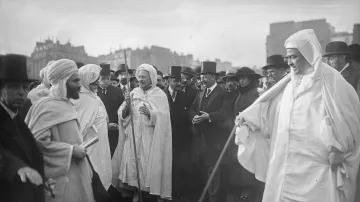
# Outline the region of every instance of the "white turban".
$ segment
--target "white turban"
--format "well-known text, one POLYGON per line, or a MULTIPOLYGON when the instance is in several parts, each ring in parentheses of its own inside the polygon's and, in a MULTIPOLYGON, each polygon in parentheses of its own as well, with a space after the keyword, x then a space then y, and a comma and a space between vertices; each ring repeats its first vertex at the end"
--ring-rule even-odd
POLYGON ((154 87, 156 86, 157 82, 157 73, 156 69, 152 66, 148 64, 142 64, 137 68, 136 72, 136 76, 139 81, 138 75, 141 70, 146 71, 149 73, 150 78, 151 82, 151 86, 154 87))
POLYGON ((61 59, 52 63, 48 68, 47 73, 47 77, 51 85, 52 85, 50 89, 50 94, 53 96, 61 97, 62 98, 66 98, 67 94, 66 85, 67 80, 74 74, 78 72, 77 66, 75 62, 71 60, 67 59, 61 59))
POLYGON ((88 64, 84 66, 82 66, 79 70, 79 75, 81 79, 81 83, 82 87, 90 91, 89 85, 94 82, 99 78, 101 69, 102 68, 97 65, 93 64, 88 64))
POLYGON ((321 52, 322 52, 320 43, 319 42, 313 29, 304 29, 290 36, 285 42, 285 48, 288 49, 294 48, 299 50, 300 52, 311 65, 313 66, 320 60, 321 60, 322 56, 321 52))
POLYGON ((47 77, 48 73, 47 74, 48 67, 55 61, 53 60, 51 61, 49 61, 47 65, 42 69, 41 69, 40 73, 40 77, 43 84, 48 88, 50 88, 50 84, 47 77))

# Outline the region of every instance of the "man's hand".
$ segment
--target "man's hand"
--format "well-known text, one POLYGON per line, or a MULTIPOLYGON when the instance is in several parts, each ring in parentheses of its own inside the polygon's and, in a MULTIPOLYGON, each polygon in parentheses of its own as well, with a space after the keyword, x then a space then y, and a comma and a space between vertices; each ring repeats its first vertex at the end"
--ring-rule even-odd
POLYGON ((108 130, 115 131, 119 130, 118 129, 118 125, 115 123, 109 123, 108 126, 108 130))
POLYGON ((83 159, 86 155, 86 149, 81 147, 77 145, 76 144, 73 148, 73 157, 79 160, 83 159))
POLYGON ((195 116, 192 121, 194 123, 192 124, 197 124, 207 120, 209 120, 210 117, 208 113, 201 111, 200 110, 201 115, 200 116, 198 115, 195 116))
POLYGON ((337 166, 343 163, 345 159, 344 155, 341 151, 336 148, 332 146, 331 145, 330 152, 330 153, 328 157, 330 165, 332 170, 336 169, 337 166))
POLYGON ((43 182, 43 180, 40 174, 35 170, 29 167, 21 167, 17 172, 17 173, 20 177, 21 181, 25 183, 28 179, 30 183, 31 183, 38 186, 42 184, 43 182))
POLYGON ((143 106, 142 105, 139 109, 140 114, 146 115, 146 116, 150 117, 150 111, 146 105, 144 103, 143 106))

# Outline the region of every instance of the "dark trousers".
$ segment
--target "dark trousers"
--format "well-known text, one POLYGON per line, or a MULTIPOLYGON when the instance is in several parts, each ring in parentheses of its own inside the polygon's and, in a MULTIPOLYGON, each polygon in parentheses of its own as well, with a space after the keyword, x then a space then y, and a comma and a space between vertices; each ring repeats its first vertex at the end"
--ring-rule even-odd
POLYGON ((118 143, 119 132, 117 131, 110 131, 109 129, 108 133, 109 145, 110 146, 111 158, 112 158, 118 143))

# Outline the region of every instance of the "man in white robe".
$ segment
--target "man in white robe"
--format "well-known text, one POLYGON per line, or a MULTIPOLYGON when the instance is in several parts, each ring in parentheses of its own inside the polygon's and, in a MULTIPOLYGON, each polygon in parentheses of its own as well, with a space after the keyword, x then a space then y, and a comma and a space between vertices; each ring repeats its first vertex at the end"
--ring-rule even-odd
POLYGON ((55 198, 46 197, 46 202, 93 202, 94 198, 91 183, 91 177, 90 168, 85 157, 86 150, 80 146, 83 142, 81 133, 78 126, 76 110, 70 99, 78 99, 81 85, 77 67, 74 61, 66 59, 61 59, 51 64, 48 68, 48 78, 51 85, 49 96, 43 98, 34 103, 26 116, 25 121, 33 134, 44 156, 45 173, 45 177, 55 179, 56 183, 54 192, 55 198))
MULTIPOLYGON (((122 188, 124 184, 134 187, 138 187, 135 163, 132 128, 130 118, 133 118, 135 139, 140 173, 141 190, 148 192, 152 195, 156 195, 160 198, 171 199, 172 153, 172 137, 169 106, 167 97, 163 90, 156 86, 157 80, 157 72, 153 66, 146 64, 141 64, 136 71, 136 76, 139 81, 140 87, 135 88, 130 94, 132 110, 130 114, 127 102, 124 102, 118 110, 119 122, 119 142, 113 157, 113 185, 117 188, 122 188)), ((136 201, 139 199, 135 196, 132 200, 136 201)))
POLYGON ((287 60, 292 72, 266 92, 252 105, 237 116, 235 121, 237 126, 235 143, 239 145, 238 154, 238 160, 244 168, 255 174, 256 178, 266 183, 262 202, 285 202, 289 201, 310 202, 324 201, 329 202, 353 202, 356 188, 355 180, 359 166, 360 120, 360 103, 355 91, 338 72, 321 61, 321 47, 313 30, 300 30, 288 38, 284 44, 287 51, 287 60))
POLYGON ((81 85, 80 98, 74 101, 75 102, 75 106, 80 124, 80 131, 83 136, 83 141, 85 141, 96 136, 99 138, 99 142, 89 147, 87 152, 95 170, 99 175, 101 181, 106 190, 111 185, 112 171, 110 150, 108 136, 108 117, 105 106, 101 100, 97 95, 98 86, 98 82, 100 75, 101 67, 93 64, 89 64, 81 67, 79 70, 80 81, 81 85))

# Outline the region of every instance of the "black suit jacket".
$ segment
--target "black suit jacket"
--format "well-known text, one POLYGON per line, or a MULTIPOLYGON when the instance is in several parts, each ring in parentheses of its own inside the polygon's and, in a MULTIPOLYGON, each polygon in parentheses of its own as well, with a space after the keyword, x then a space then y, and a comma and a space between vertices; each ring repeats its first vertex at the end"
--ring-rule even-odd
POLYGON ((44 168, 43 157, 30 130, 28 128, 18 115, 13 121, 7 111, 0 105, 0 146, 1 144, 4 163, 3 169, 1 173, 0 179, 1 201, 6 202, 40 202, 44 201, 44 192, 42 188, 38 188, 29 182, 23 183, 17 174, 17 171, 21 168, 26 166, 35 169, 44 177, 44 168))
POLYGON ((178 148, 182 146, 187 142, 189 141, 189 133, 188 128, 189 126, 186 111, 185 100, 185 96, 184 92, 180 91, 178 91, 174 102, 169 91, 167 87, 164 91, 167 96, 170 110, 170 115, 172 128, 173 146, 174 148, 178 148))
MULTIPOLYGON (((214 165, 221 152, 224 146, 229 135, 226 122, 229 109, 229 103, 227 99, 227 91, 219 86, 216 86, 209 96, 209 100, 208 105, 203 107, 203 111, 207 112, 210 116, 211 122, 207 121, 194 125, 197 132, 203 139, 206 145, 204 149, 205 160, 207 164, 214 165)), ((191 122, 196 115, 200 115, 199 111, 200 111, 201 104, 204 97, 205 91, 200 91, 197 95, 189 111, 189 117, 191 122)))
POLYGON ((103 102, 105 106, 107 113, 109 117, 109 122, 118 124, 118 117, 117 112, 120 106, 123 102, 124 101, 124 97, 122 92, 121 89, 110 85, 107 89, 107 91, 105 95, 102 93, 102 91, 100 87, 97 93, 97 94, 103 102))

